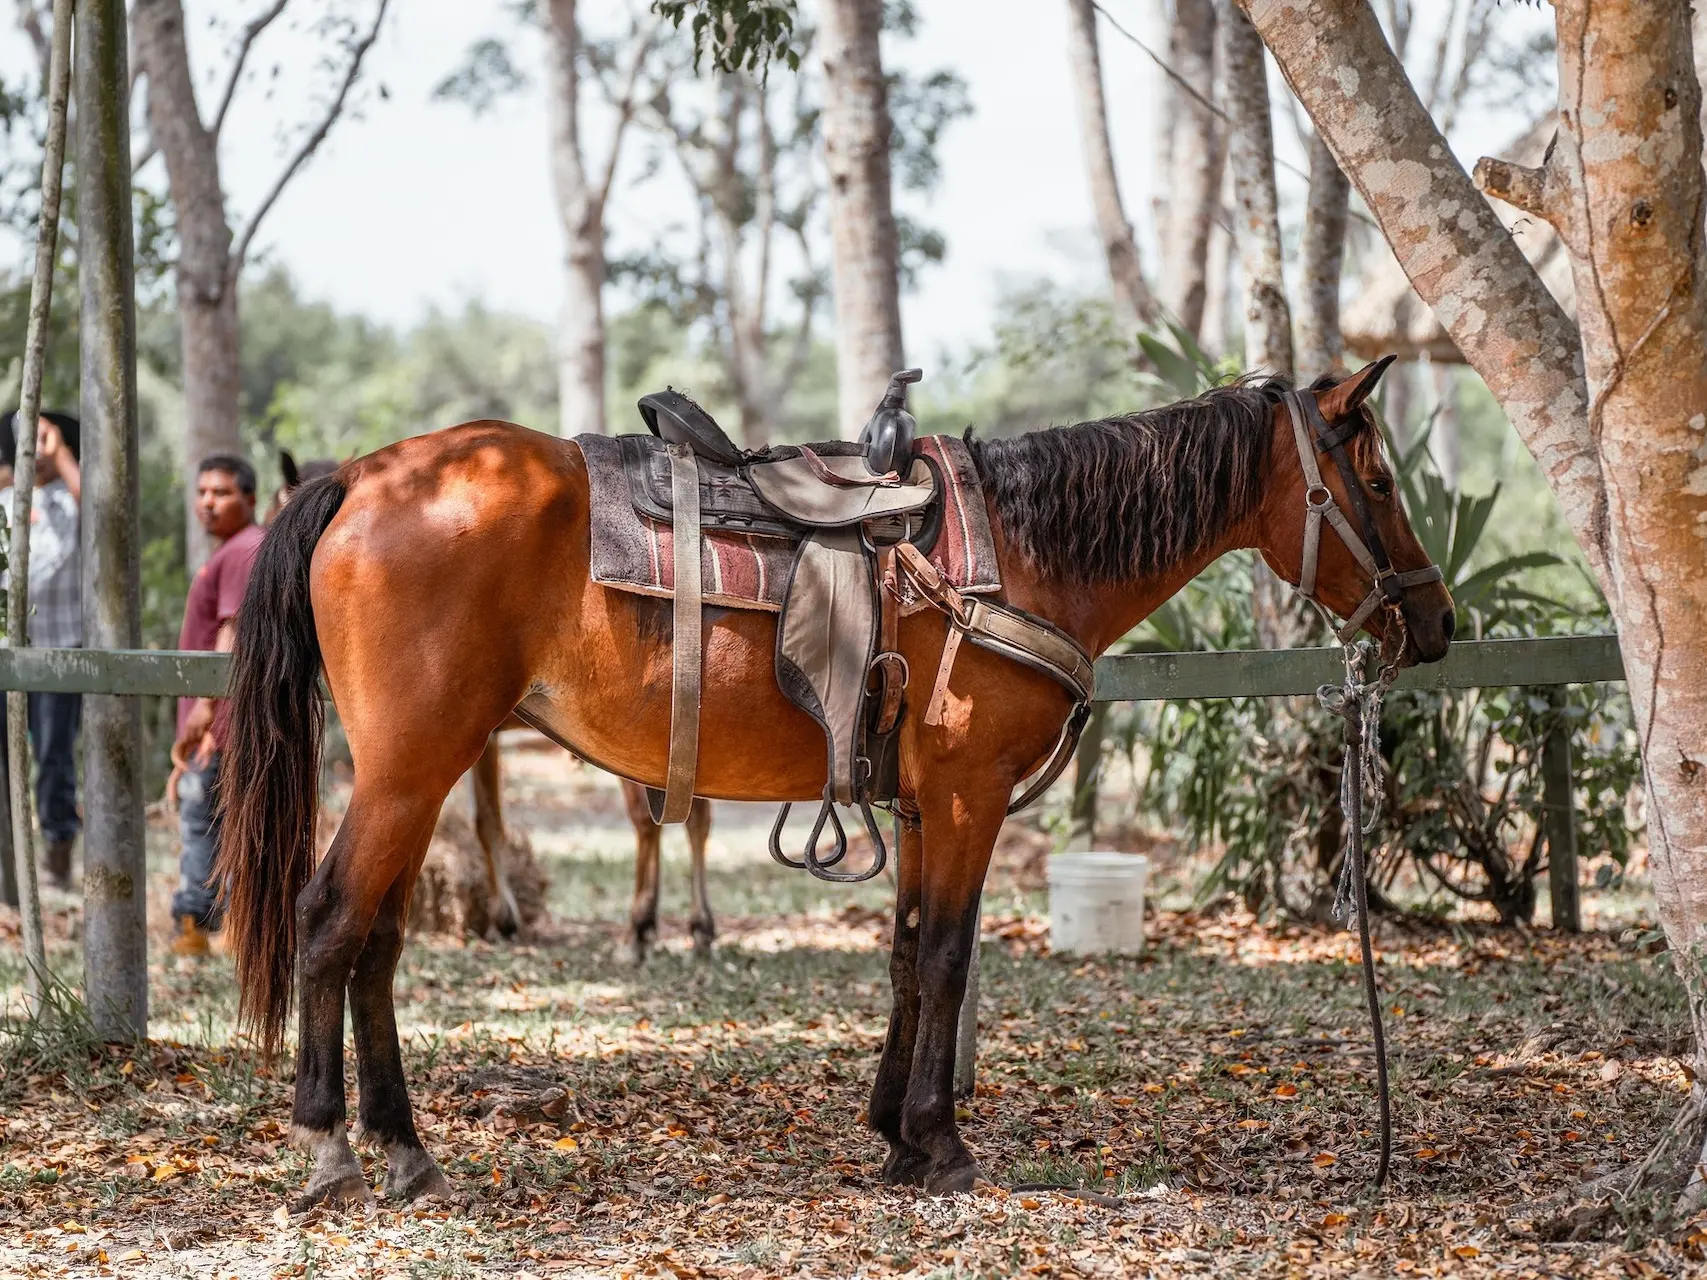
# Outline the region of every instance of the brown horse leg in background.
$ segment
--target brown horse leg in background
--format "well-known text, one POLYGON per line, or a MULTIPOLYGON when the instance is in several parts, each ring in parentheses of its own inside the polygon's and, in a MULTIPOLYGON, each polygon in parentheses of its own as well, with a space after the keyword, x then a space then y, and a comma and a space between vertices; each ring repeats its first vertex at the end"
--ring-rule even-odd
MULTIPOLYGON (((653 821, 643 787, 623 779, 622 788, 625 807, 636 834, 635 886, 631 903, 629 954, 635 966, 643 964, 656 937, 661 874, 661 827, 653 821)), ((692 907, 690 925, 696 957, 708 958, 717 932, 708 897, 705 862, 706 846, 711 824, 711 801, 696 796, 684 825, 690 844, 692 860, 692 907)))
POLYGON ((498 731, 491 734, 471 774, 475 832, 484 856, 490 917, 502 937, 513 938, 520 929, 519 908, 505 870, 505 859, 509 838, 504 818, 502 795, 502 768, 498 731))
MULTIPOLYGON (((471 775, 474 803, 474 828, 484 856, 492 919, 502 937, 514 937, 520 926, 520 912, 504 867, 504 853, 509 844, 502 803, 502 766, 498 734, 506 729, 528 727, 513 717, 491 735, 471 775)), ((636 835, 635 887, 631 905, 630 955, 636 965, 642 964, 656 936, 660 878, 661 829, 652 819, 642 786, 622 779, 623 801, 636 835)), ((696 957, 708 957, 716 935, 715 921, 709 902, 706 874, 706 847, 711 824, 711 801, 696 797, 685 824, 692 857, 692 909, 690 924, 696 957)))

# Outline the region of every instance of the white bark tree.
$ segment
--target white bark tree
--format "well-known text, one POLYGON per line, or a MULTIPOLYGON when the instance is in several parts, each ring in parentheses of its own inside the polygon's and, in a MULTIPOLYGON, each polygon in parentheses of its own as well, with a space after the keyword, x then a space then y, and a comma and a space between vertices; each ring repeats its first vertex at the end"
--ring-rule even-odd
MULTIPOLYGON (((1240 0, 1378 222, 1410 280, 1498 399, 1548 478, 1604 590, 1617 623, 1644 762, 1650 851, 1659 910, 1689 1002, 1697 1040, 1697 1080, 1688 1103, 1698 1123, 1707 1099, 1707 710, 1707 553, 1707 275, 1704 271, 1701 91, 1693 66, 1687 0, 1555 1, 1560 93, 1557 139, 1547 160, 1536 169, 1485 159, 1476 167, 1482 190, 1552 224, 1567 247, 1575 279, 1580 330, 1565 316, 1453 156, 1384 38, 1366 0, 1240 0)), ((1685 1201, 1698 1206, 1707 1187, 1697 1163, 1685 1201)), ((1679 1126, 1700 1142, 1700 1124, 1679 1126)))
POLYGON ((1216 28, 1221 78, 1221 101, 1226 109, 1227 163, 1235 204, 1234 232, 1243 279, 1245 365, 1291 378, 1294 372, 1291 318, 1285 286, 1271 114, 1264 49, 1261 38, 1232 0, 1219 0, 1216 28))
POLYGON ((1145 277, 1136 239, 1121 196, 1112 151, 1102 77, 1094 0, 1068 0, 1070 62, 1075 85, 1079 120, 1097 229, 1111 278, 1117 319, 1125 329, 1152 325, 1159 319, 1160 309, 1145 277))
POLYGON ((1300 276, 1296 322, 1296 369, 1306 382, 1341 367, 1344 342, 1340 323, 1340 289, 1346 242, 1350 185, 1320 133, 1312 133, 1309 142, 1309 178, 1307 202, 1300 242, 1300 276))
POLYGON ((1164 115, 1168 128, 1167 145, 1159 152, 1166 165, 1162 177, 1167 194, 1159 237, 1162 248, 1161 302, 1194 338, 1202 331, 1207 288, 1207 263, 1211 225, 1217 210, 1224 154, 1224 136, 1214 108, 1215 0, 1175 0, 1167 62, 1173 73, 1168 80, 1169 103, 1164 115))
POLYGON ((564 244, 563 290, 558 335, 560 434, 606 433, 605 394, 606 334, 602 293, 607 275, 605 213, 628 126, 633 119, 641 76, 660 28, 656 19, 634 28, 631 55, 611 102, 615 116, 603 164, 595 169, 585 150, 581 95, 585 53, 576 0, 549 0, 541 16, 547 43, 547 91, 552 171, 564 244))
POLYGON ((370 23, 348 29, 343 67, 328 104, 299 140, 247 222, 234 232, 220 175, 221 134, 257 39, 282 15, 290 0, 272 0, 244 27, 211 117, 199 109, 185 33, 183 0, 135 0, 132 19, 135 78, 145 78, 148 145, 138 148, 138 169, 157 151, 164 161, 179 247, 175 277, 181 336, 186 418, 184 449, 186 540, 191 571, 200 565, 211 549, 194 513, 195 472, 199 460, 207 454, 240 452, 241 361, 237 284, 258 228, 291 180, 302 171, 343 113, 385 16, 390 0, 376 0, 370 23))
POLYGON ((844 439, 857 436, 885 391, 891 374, 904 366, 900 305, 900 244, 893 206, 890 154, 892 128, 879 39, 883 16, 883 0, 824 0, 820 7, 819 48, 824 80, 822 123, 832 247, 839 428, 844 439))

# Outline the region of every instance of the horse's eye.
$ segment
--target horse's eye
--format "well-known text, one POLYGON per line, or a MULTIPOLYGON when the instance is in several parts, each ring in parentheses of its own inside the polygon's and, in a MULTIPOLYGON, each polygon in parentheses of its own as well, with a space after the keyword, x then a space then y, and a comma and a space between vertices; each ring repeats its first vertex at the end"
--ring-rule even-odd
POLYGON ((1370 482, 1371 491, 1376 495, 1383 498, 1391 496, 1393 489, 1391 480, 1386 477, 1375 477, 1370 482))

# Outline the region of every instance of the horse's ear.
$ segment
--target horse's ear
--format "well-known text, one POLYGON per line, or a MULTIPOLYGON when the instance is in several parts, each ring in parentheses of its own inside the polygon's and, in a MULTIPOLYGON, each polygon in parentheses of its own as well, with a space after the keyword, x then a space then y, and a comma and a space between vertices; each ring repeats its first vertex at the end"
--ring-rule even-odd
POLYGON ((280 463, 285 489, 295 489, 300 483, 300 473, 296 462, 292 454, 288 450, 280 449, 280 463))
POLYGON ((1354 413, 1371 395, 1388 367, 1397 359, 1397 355, 1386 355, 1372 362, 1344 379, 1333 387, 1319 393, 1317 397, 1319 408, 1325 420, 1332 422, 1340 421, 1354 413))

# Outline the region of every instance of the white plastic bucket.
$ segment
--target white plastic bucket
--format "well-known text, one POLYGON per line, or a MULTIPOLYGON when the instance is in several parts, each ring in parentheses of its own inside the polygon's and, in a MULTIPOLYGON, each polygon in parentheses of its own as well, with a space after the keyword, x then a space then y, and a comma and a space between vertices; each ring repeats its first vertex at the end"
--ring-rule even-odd
POLYGON ((1137 954, 1144 946, 1144 898, 1149 866, 1146 856, 1121 852, 1092 851, 1059 853, 1048 858, 1049 907, 1052 950, 1058 953, 1085 954, 1137 954))

